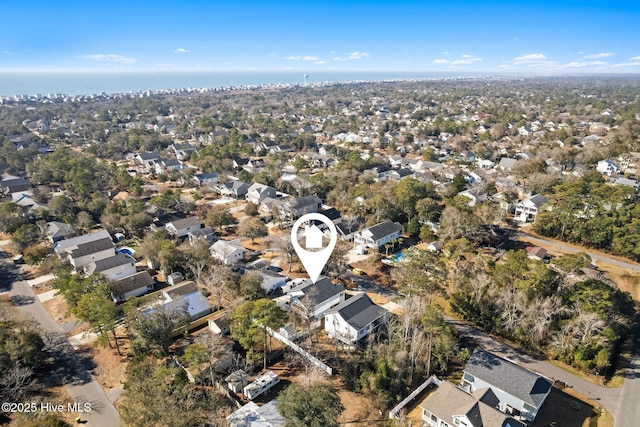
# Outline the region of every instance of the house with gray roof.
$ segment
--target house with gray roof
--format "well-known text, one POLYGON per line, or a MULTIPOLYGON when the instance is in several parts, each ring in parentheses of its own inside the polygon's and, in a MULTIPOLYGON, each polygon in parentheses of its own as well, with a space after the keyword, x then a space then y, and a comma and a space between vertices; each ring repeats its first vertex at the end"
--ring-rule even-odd
POLYGON ((347 299, 331 309, 325 316, 325 330, 330 338, 336 338, 345 344, 353 346, 356 345, 369 335, 377 331, 386 324, 388 311, 383 308, 373 303, 364 292, 347 299))
POLYGON ((123 302, 133 297, 141 296, 154 289, 155 284, 154 280, 147 271, 143 271, 127 276, 113 282, 108 285, 111 292, 113 301, 117 303, 123 302))
POLYGON ((522 201, 517 203, 515 207, 514 218, 515 220, 523 223, 535 221, 536 216, 540 212, 543 205, 549 202, 548 198, 540 194, 536 194, 522 201))
POLYGON ((229 181, 218 186, 217 190, 221 195, 230 196, 237 198, 244 198, 246 195, 251 185, 240 181, 229 181))
POLYGON ((317 197, 312 195, 308 195, 287 201, 281 205, 281 212, 283 216, 295 219, 309 213, 317 213, 322 205, 322 201, 317 197))
POLYGON ((314 283, 310 280, 305 280, 287 287, 283 288, 289 299, 289 306, 293 308, 303 316, 318 321, 315 326, 319 326, 319 320, 323 318, 326 312, 333 307, 345 300, 345 289, 343 285, 339 285, 334 284, 326 277, 321 277, 314 283))
POLYGON ((498 400, 492 390, 487 388, 477 390, 473 392, 468 392, 447 381, 442 381, 435 390, 421 403, 422 419, 427 426, 436 427, 453 426, 476 427, 526 427, 524 423, 497 409, 498 400))
POLYGON ((219 173, 217 172, 211 172, 209 173, 202 173, 196 174, 193 176, 193 180, 199 185, 208 184, 217 184, 219 180, 219 173))
POLYGON ((191 232, 204 228, 204 222, 193 215, 185 218, 173 220, 165 224, 165 230, 168 234, 177 238, 181 238, 187 236, 191 232))
POLYGON ((403 229, 400 223, 387 220, 358 232, 354 233, 354 240, 355 244, 363 249, 369 248, 378 250, 377 249, 389 242, 400 237, 403 229))
POLYGON ((276 190, 272 187, 262 184, 258 183, 254 183, 249 187, 245 196, 246 200, 255 204, 260 205, 265 198, 276 198, 276 190))
POLYGON ((115 246, 109 233, 105 229, 101 231, 76 237, 69 239, 59 241, 54 244, 54 250, 58 255, 62 259, 68 258, 71 264, 76 271, 82 271, 80 268, 90 263, 114 256, 116 253, 115 246))
POLYGON ((72 227, 65 223, 57 221, 51 221, 46 224, 45 234, 48 240, 53 244, 68 237, 72 237, 75 233, 72 227))
POLYGON ((84 271, 86 275, 101 274, 112 280, 117 280, 136 273, 135 259, 126 254, 120 253, 119 254, 92 262, 84 266, 84 271))
POLYGON ((553 383, 550 379, 543 376, 484 350, 476 349, 465 367, 462 382, 462 388, 470 393, 485 389, 490 389, 497 399, 497 408, 502 412, 516 416, 520 416, 530 422, 534 421, 540 409, 551 391, 553 383))

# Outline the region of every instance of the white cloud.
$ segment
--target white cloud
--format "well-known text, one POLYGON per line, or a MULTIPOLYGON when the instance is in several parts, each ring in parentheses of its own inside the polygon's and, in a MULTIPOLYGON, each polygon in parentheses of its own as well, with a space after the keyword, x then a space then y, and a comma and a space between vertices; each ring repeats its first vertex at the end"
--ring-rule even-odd
POLYGON ((599 53, 587 55, 586 55, 582 58, 586 59, 597 59, 609 57, 615 55, 615 53, 611 52, 601 52, 603 53, 599 53))
MULTIPOLYGON (((637 57, 638 60, 631 62, 615 64, 611 67, 620 68, 632 67, 636 67, 640 66, 640 57, 637 57)), ((635 57, 631 59, 633 60, 635 57)))
POLYGON ((370 56, 370 54, 366 52, 362 52, 356 51, 355 52, 351 52, 347 57, 336 57, 335 56, 334 61, 339 61, 356 60, 368 57, 370 56))
POLYGON ((460 56, 460 59, 455 60, 450 64, 455 65, 468 65, 484 60, 481 58, 470 55, 465 55, 467 54, 460 56))
POLYGON ((174 51, 176 53, 188 53, 192 51, 183 48, 179 48, 174 51))
POLYGON ((518 57, 514 58, 513 61, 514 64, 531 64, 536 63, 545 62, 547 58, 544 54, 527 54, 529 55, 525 55, 518 57))
POLYGON ((305 56, 289 56, 284 59, 289 60, 294 60, 313 61, 320 61, 320 58, 316 56, 312 56, 309 55, 305 56))
POLYGON ((137 61, 133 58, 112 54, 91 54, 89 55, 85 55, 79 56, 82 58, 100 62, 104 62, 126 64, 132 64, 137 61))
POLYGON ((327 62, 323 60, 318 60, 320 61, 314 61, 314 64, 324 64, 327 62))
POLYGON ((451 61, 449 61, 445 59, 437 59, 433 61, 433 64, 447 64, 451 61))
POLYGON ((564 68, 575 68, 594 67, 600 66, 607 65, 607 63, 602 61, 575 61, 570 63, 563 65, 564 68))
POLYGON ((636 56, 629 59, 632 61, 640 61, 640 56, 636 56))

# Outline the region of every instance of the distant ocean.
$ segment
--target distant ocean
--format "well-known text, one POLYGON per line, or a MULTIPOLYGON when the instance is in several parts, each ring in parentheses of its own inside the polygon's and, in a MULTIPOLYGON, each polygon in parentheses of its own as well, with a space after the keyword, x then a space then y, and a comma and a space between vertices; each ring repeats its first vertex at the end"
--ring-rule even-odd
MULTIPOLYGON (((25 95, 29 96, 54 94, 75 95, 86 95, 103 93, 112 94, 134 92, 192 88, 215 88, 237 86, 280 84, 302 84, 305 80, 305 72, 179 72, 4 72, 0 72, 0 96, 9 97, 17 95, 25 95)), ((472 75, 444 73, 398 72, 307 72, 307 83, 395 80, 447 78, 456 77, 472 77, 472 75)))

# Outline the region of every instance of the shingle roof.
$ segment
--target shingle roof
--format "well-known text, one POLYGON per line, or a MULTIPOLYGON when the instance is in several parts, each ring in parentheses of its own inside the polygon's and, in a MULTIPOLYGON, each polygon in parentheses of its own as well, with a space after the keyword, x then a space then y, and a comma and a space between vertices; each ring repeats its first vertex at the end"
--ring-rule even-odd
POLYGON ((540 407, 552 386, 552 382, 548 379, 542 376, 486 351, 482 350, 476 349, 467 363, 464 371, 521 400, 535 407, 540 407))
POLYGON ((71 250, 71 258, 77 258, 83 256, 92 254, 111 248, 115 248, 113 243, 111 237, 107 237, 109 238, 105 238, 80 244, 75 249, 71 250))
POLYGON ((322 201, 317 197, 312 195, 303 196, 289 202, 289 206, 293 209, 296 209, 318 204, 322 201))
POLYGON ((345 291, 344 286, 340 284, 336 285, 331 282, 327 277, 323 277, 314 283, 310 280, 306 280, 296 287, 295 290, 299 290, 303 291, 304 295, 300 300, 304 305, 310 308, 315 306, 331 298, 340 293, 345 291))
MULTIPOLYGON (((203 221, 194 216, 184 218, 171 221, 171 224, 177 229, 175 230, 180 230, 186 228, 199 225, 203 225, 203 221)), ((168 222, 167 225, 169 224, 168 222)))
POLYGON ((183 296, 197 291, 197 287, 194 281, 190 281, 182 284, 172 286, 172 287, 164 291, 172 300, 174 300, 181 296, 183 296))
POLYGON ((373 226, 368 229, 370 232, 374 241, 378 240, 384 237, 399 231, 402 231, 402 225, 398 223, 388 220, 381 223, 377 224, 373 226))
POLYGON ((453 384, 447 381, 442 381, 436 390, 424 400, 421 407, 432 413, 442 420, 451 425, 453 424, 453 417, 464 415, 472 422, 474 426, 491 427, 504 427, 507 421, 511 427, 524 427, 524 424, 510 417, 485 403, 474 396, 457 387, 453 384))
POLYGON ((357 330, 359 330, 372 323, 386 314, 386 310, 383 308, 374 304, 366 294, 363 293, 352 297, 342 302, 331 310, 339 313, 342 318, 351 326, 357 330))
POLYGON ((133 263, 135 265, 135 260, 128 255, 121 253, 110 257, 90 263, 86 268, 87 274, 91 274, 98 273, 117 267, 133 263))
POLYGON ((69 252, 73 249, 82 244, 107 238, 111 239, 109 232, 106 230, 101 230, 95 233, 88 234, 76 237, 58 242, 55 246, 56 251, 60 251, 65 250, 69 252))
POLYGON ((147 271, 142 271, 135 274, 131 275, 109 284, 109 287, 115 295, 122 295, 128 292, 144 287, 154 284, 154 281, 147 271))

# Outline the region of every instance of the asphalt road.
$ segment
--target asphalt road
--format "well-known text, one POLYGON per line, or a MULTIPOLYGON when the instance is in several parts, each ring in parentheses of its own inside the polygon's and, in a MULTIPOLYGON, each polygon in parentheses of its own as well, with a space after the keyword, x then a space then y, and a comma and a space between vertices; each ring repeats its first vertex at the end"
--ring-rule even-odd
MULTIPOLYGON (((547 361, 531 356, 497 340, 485 333, 473 327, 451 318, 447 318, 448 322, 456 327, 461 334, 472 339, 479 347, 508 359, 518 364, 541 374, 546 377, 563 382, 585 396, 595 400, 607 410, 615 416, 618 411, 621 392, 621 388, 609 388, 598 385, 560 368, 547 361)), ((630 426, 635 424, 617 424, 623 426, 630 426)))
POLYGON ((30 286, 20 275, 18 269, 11 264, 11 260, 5 258, 0 260, 0 290, 7 289, 11 299, 26 319, 32 318, 40 325, 43 338, 46 344, 45 348, 54 360, 52 376, 57 383, 63 384, 72 401, 64 404, 83 403, 89 403, 92 411, 76 414, 86 421, 85 426, 98 427, 116 427, 120 425, 120 417, 114 406, 108 398, 104 391, 90 373, 92 366, 91 358, 76 352, 69 343, 62 327, 56 323, 38 299, 30 286))
MULTIPOLYGON (((640 328, 639 319, 636 317, 636 325, 630 363, 625 376, 625 380, 619 395, 615 414, 616 424, 623 427, 640 425, 640 406, 638 402, 640 399, 640 328)), ((596 252, 585 249, 579 249, 573 246, 554 240, 540 238, 518 231, 513 234, 514 237, 525 239, 547 249, 564 252, 575 253, 580 251, 585 252, 591 256, 596 265, 599 261, 631 271, 640 273, 640 265, 631 261, 624 261, 596 252)), ((609 410, 613 410, 614 406, 605 405, 609 410)))

